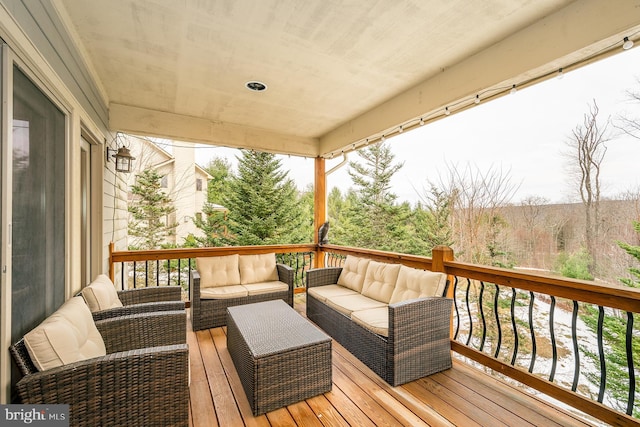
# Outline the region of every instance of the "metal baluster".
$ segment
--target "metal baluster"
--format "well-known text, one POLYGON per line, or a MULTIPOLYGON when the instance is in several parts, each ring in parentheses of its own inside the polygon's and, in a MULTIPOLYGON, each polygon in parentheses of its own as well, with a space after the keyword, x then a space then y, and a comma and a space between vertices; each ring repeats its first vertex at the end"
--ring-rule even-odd
POLYGON ((479 308, 481 317, 482 325, 482 336, 479 351, 483 351, 486 339, 486 335, 487 327, 484 313, 483 304, 483 298, 484 290, 485 286, 483 281, 480 281, 481 289, 480 287, 479 302, 479 308))
POLYGON ((626 414, 632 415, 634 406, 636 383, 634 367, 633 352, 632 343, 634 318, 632 312, 627 312, 626 346, 627 361, 629 376, 629 394, 626 414))
POLYGON ((466 300, 467 314, 468 312, 469 322, 469 334, 466 343, 468 346, 471 340, 473 329, 473 321, 471 313, 470 305, 469 300, 469 295, 471 286, 471 282, 469 278, 467 278, 466 300))
POLYGON ((500 319, 499 312, 499 295, 500 289, 498 285, 494 284, 496 290, 494 298, 494 311, 498 333, 498 341, 496 347, 495 353, 494 354, 494 358, 497 358, 499 354, 501 348, 502 334, 500 319))
MULTIPOLYGON (((134 290, 137 286, 137 263, 135 260, 133 263, 133 288, 134 290)), ((123 283, 124 285, 124 268, 122 272, 123 283)))
POLYGON ((192 267, 192 260, 190 257, 188 260, 188 280, 187 295, 189 299, 190 297, 190 289, 192 284, 191 281, 191 274, 190 274, 192 267))
POLYGON ((457 340, 460 328, 460 316, 456 295, 457 288, 458 282, 458 277, 454 275, 453 292, 453 299, 454 307, 456 315, 456 327, 454 335, 454 340, 457 340))
POLYGON ((167 264, 167 286, 170 286, 171 284, 170 274, 171 272, 171 259, 167 259, 169 260, 166 260, 167 264))
MULTIPOLYGON (((121 265, 121 286, 122 290, 125 290, 126 289, 125 284, 125 262, 122 262, 121 265)), ((134 289, 135 287, 135 261, 134 263, 134 289)))
POLYGON ((145 263, 145 287, 148 287, 148 260, 146 260, 145 263))
POLYGON ((535 294, 530 290, 529 317, 529 321, 530 333, 532 344, 531 359, 529 368, 529 372, 532 373, 533 371, 536 359, 536 348, 537 350, 536 344, 535 329, 533 325, 533 310, 535 298, 535 294))
POLYGON ((555 337, 554 326, 554 314, 556 302, 555 296, 551 296, 550 317, 549 315, 550 329, 550 335, 552 346, 552 368, 550 373, 549 380, 551 383, 554 380, 557 363, 557 345, 555 337))
POLYGON ((296 271, 295 275, 299 278, 299 282, 298 285, 301 285, 302 283, 302 272, 300 269, 300 265, 299 260, 300 262, 300 258, 299 254, 296 254, 295 259, 296 271))
POLYGON ((178 286, 182 287, 181 280, 181 258, 179 258, 177 259, 178 265, 177 264, 178 279, 178 286))
POLYGON ((574 354, 574 377, 572 385, 572 391, 576 391, 579 379, 580 369, 580 358, 577 339, 577 326, 578 306, 578 302, 573 299, 572 324, 572 339, 574 354))
POLYGON ((156 286, 159 286, 159 280, 160 260, 156 260, 156 286))
POLYGON ((511 311, 511 320, 514 336, 514 349, 511 361, 512 367, 515 363, 517 356, 519 344, 519 340, 515 315, 516 288, 512 288, 511 311))
POLYGON ((600 367, 600 385, 598 397, 598 402, 602 403, 603 401, 606 385, 606 364, 604 352, 603 333, 604 311, 603 306, 598 306, 599 313, 598 317, 597 328, 597 332, 598 348, 600 367))

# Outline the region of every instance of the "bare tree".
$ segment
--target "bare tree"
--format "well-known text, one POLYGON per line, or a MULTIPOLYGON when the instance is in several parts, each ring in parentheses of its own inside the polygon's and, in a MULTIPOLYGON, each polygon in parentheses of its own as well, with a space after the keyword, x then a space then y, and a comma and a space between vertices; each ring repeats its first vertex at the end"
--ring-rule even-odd
MULTIPOLYGON (((640 139, 640 117, 632 117, 625 114, 620 114, 616 119, 614 126, 618 129, 624 133, 637 139, 640 139)), ((627 90, 627 96, 630 102, 634 104, 640 104, 640 91, 627 90)), ((640 79, 637 79, 637 82, 640 86, 640 79)))
POLYGON ((491 167, 485 171, 481 171, 477 166, 468 164, 463 168, 447 163, 447 175, 439 175, 439 182, 429 182, 429 187, 439 189, 448 195, 453 213, 453 228, 456 235, 453 240, 459 245, 456 252, 462 260, 480 263, 488 263, 491 256, 488 252, 491 241, 496 241, 495 228, 490 225, 495 223, 500 215, 499 208, 508 204, 513 197, 519 186, 511 183, 510 170, 505 171, 500 168, 491 167))
POLYGON ((602 163, 607 150, 606 142, 610 140, 608 131, 609 117, 602 126, 598 121, 599 109, 595 100, 588 112, 584 114, 583 122, 574 128, 571 138, 567 143, 570 150, 567 154, 570 160, 570 172, 578 186, 578 192, 584 208, 585 220, 585 234, 584 238, 586 249, 592 260, 589 270, 593 276, 597 268, 597 244, 599 233, 600 220, 601 176, 602 163))
POLYGON ((532 265, 536 264, 537 245, 538 241, 539 229, 541 219, 542 207, 548 204, 549 200, 540 196, 530 196, 521 201, 520 206, 525 228, 527 235, 525 239, 525 258, 532 265))

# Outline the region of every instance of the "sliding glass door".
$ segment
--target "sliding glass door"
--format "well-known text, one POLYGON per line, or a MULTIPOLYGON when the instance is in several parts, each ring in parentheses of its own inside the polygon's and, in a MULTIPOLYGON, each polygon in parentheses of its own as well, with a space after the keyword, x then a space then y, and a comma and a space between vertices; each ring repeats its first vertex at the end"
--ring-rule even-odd
MULTIPOLYGON (((3 199, 3 229, 8 235, 3 246, 3 254, 6 289, 10 289, 11 304, 2 303, 2 310, 10 310, 11 314, 2 318, 6 320, 10 317, 10 341, 15 342, 63 304, 65 297, 65 155, 66 116, 17 64, 5 62, 2 71, 10 76, 7 82, 10 117, 6 118, 2 123, 8 123, 9 130, 3 133, 3 177, 7 177, 11 185, 5 191, 11 195, 3 199)), ((12 385, 18 379, 15 368, 12 372, 12 385)))

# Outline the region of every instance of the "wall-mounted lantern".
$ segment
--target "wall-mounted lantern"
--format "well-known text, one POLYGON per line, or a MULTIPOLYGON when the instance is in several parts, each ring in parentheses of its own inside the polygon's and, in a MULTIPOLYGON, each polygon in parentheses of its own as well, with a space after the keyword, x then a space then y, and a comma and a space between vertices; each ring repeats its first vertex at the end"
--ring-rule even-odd
POLYGON ((117 172, 131 173, 132 167, 132 161, 136 159, 131 154, 127 147, 122 146, 116 150, 111 148, 107 147, 106 160, 108 162, 110 157, 115 158, 115 162, 116 164, 115 168, 117 172))

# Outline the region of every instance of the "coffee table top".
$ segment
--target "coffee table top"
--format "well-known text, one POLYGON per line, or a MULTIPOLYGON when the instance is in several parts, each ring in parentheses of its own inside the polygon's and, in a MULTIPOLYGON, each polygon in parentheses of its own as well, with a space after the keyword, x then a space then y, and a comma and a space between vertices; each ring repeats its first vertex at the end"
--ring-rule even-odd
POLYGON ((232 318, 254 357, 262 357, 280 353, 287 350, 292 350, 314 344, 330 341, 330 337, 298 313, 282 300, 269 301, 229 307, 227 309, 228 315, 232 318))

